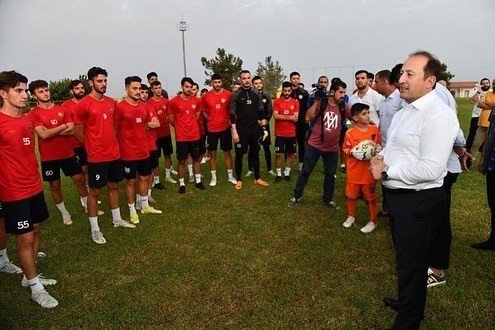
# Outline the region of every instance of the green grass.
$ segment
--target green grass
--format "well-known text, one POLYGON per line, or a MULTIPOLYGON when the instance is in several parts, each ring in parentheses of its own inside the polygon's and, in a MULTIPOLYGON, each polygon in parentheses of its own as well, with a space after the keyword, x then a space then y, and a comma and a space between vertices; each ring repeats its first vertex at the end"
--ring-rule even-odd
MULTIPOLYGON (((73 327, 136 328, 141 327, 248 328, 386 328, 391 326, 395 314, 382 306, 381 298, 396 295, 396 272, 388 222, 384 219, 371 235, 359 233, 359 226, 344 230, 342 223, 346 217, 343 188, 344 176, 338 173, 335 201, 343 208, 336 212, 321 206, 322 167, 321 162, 311 177, 302 201, 294 208, 287 208, 294 184, 284 182, 264 188, 255 186, 247 179, 242 191, 235 191, 225 178, 227 173, 221 167, 217 187, 201 192, 188 185, 187 195, 179 197, 176 186, 168 184, 166 191, 153 191, 163 216, 142 216, 142 222, 133 230, 112 227, 105 194, 101 197, 106 215, 100 217, 100 225, 108 242, 103 247, 95 244, 90 240, 88 220, 82 211, 73 185, 65 179, 63 187, 67 205, 73 215, 74 225, 65 227, 46 189, 51 218, 43 227, 42 250, 49 255, 39 261, 39 271, 60 281, 48 290, 60 301, 60 306, 52 310, 44 310, 29 301, 29 291, 19 286, 20 276, 0 274, 0 328, 64 328, 73 327)), ((468 244, 488 237, 489 213, 486 204, 484 178, 474 170, 461 175, 453 190, 452 216, 453 234, 452 254, 447 286, 429 289, 426 316, 423 324, 425 328, 493 328, 495 307, 495 278, 493 267, 494 253, 473 251, 468 244)), ((468 128, 471 106, 466 100, 459 100, 459 116, 464 131, 468 128)), ((364 204, 359 203, 357 216, 360 226, 365 225, 367 212, 364 204)), ((9 242, 10 257, 17 263, 13 238, 9 242)), ((129 215, 121 197, 123 216, 129 215)), ((209 170, 204 166, 203 171, 209 183, 209 170)))

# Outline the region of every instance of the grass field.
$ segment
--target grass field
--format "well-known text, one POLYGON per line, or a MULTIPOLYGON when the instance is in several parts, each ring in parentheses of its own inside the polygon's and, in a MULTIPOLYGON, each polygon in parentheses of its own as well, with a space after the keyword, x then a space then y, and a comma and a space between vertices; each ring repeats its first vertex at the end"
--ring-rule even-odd
MULTIPOLYGON (((311 177, 302 201, 294 208, 287 207, 295 181, 295 173, 291 183, 284 182, 264 188, 255 186, 247 179, 243 190, 237 192, 226 180, 226 171, 220 168, 218 186, 199 192, 189 183, 187 195, 179 197, 176 186, 168 184, 166 191, 153 191, 163 216, 141 216, 142 221, 136 229, 113 228, 105 194, 102 207, 106 213, 99 221, 108 243, 100 247, 91 241, 87 217, 83 213, 73 185, 66 180, 63 187, 67 206, 73 215, 74 225, 65 226, 48 193, 45 193, 51 216, 43 228, 42 249, 48 256, 39 261, 39 271, 60 282, 48 291, 59 300, 59 308, 44 310, 29 300, 29 291, 20 286, 20 276, 0 274, 0 328, 71 328, 75 327, 126 328, 150 327, 225 328, 389 328, 393 322, 394 312, 382 306, 382 297, 396 296, 396 271, 388 221, 384 219, 371 235, 362 234, 358 229, 368 221, 364 204, 358 203, 358 227, 343 229, 342 224, 346 217, 343 187, 345 177, 338 173, 335 201, 342 207, 337 212, 321 205, 322 166, 321 162, 311 177)), ((452 216, 453 238, 451 262, 446 286, 429 289, 424 327, 437 329, 460 328, 489 329, 495 325, 495 296, 494 253, 471 250, 470 243, 487 238, 489 228, 489 213, 486 204, 484 177, 474 170, 461 175, 453 190, 452 216)), ((472 106, 465 100, 459 100, 459 118, 464 131, 468 128, 472 106)), ((18 264, 13 238, 9 242, 9 256, 18 264)), ((128 216, 128 209, 121 197, 122 216, 128 216)), ((203 172, 209 183, 209 169, 205 166, 203 172)))

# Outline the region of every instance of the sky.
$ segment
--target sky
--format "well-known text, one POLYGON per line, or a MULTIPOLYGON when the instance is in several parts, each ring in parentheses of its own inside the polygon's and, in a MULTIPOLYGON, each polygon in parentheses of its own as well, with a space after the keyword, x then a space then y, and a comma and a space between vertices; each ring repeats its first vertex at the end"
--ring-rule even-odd
POLYGON ((280 0, 210 0, 206 1, 100 0, 0 0, 0 70, 17 70, 31 79, 55 80, 66 78, 76 78, 94 65, 108 69, 108 95, 116 97, 124 94, 124 77, 136 74, 145 80, 147 72, 156 71, 165 88, 173 93, 179 90, 183 71, 181 34, 176 28, 183 15, 190 28, 185 32, 187 74, 202 86, 206 77, 200 61, 201 56, 212 58, 219 46, 243 60, 245 69, 255 71, 258 63, 268 56, 279 61, 286 75, 296 69, 307 87, 323 74, 332 77, 339 76, 352 87, 354 71, 363 68, 373 72, 391 68, 397 63, 403 62, 409 53, 419 49, 428 50, 437 56, 455 76, 453 81, 479 80, 484 77, 495 78, 495 69, 492 59, 495 53, 495 43, 491 41, 494 27, 495 1, 481 0, 419 0, 413 1, 391 0, 314 0, 310 1, 280 0))

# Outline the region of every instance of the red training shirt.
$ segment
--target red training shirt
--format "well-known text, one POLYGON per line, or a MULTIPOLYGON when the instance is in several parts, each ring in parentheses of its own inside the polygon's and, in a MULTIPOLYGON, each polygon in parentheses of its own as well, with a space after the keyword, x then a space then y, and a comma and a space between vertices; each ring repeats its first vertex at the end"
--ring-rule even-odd
POLYGON ((204 94, 202 98, 202 110, 208 115, 207 122, 207 126, 208 132, 220 132, 230 128, 230 113, 228 108, 231 96, 231 93, 227 90, 223 89, 218 93, 212 90, 204 94))
MULTIPOLYGON (((74 115, 74 111, 76 107, 77 103, 72 99, 70 99, 66 101, 60 106, 67 108, 66 109, 71 117, 72 122, 73 121, 74 115)), ((82 145, 76 137, 72 135, 73 136, 69 136, 69 140, 70 140, 73 147, 74 148, 82 147, 82 145)))
POLYGON ((200 139, 200 130, 197 116, 200 111, 200 100, 194 96, 190 96, 186 101, 181 95, 177 95, 169 103, 169 113, 174 116, 174 124, 176 141, 179 142, 196 141, 200 139))
POLYGON ((163 97, 161 97, 157 102, 154 98, 150 98, 147 102, 156 110, 156 115, 160 122, 160 127, 156 129, 156 133, 158 138, 171 135, 170 126, 168 122, 169 106, 169 100, 163 97))
MULTIPOLYGON (((148 148, 149 151, 153 151, 157 150, 157 143, 156 145, 157 138, 157 134, 156 132, 158 128, 154 129, 149 129, 151 128, 147 127, 146 133, 148 148)), ((157 117, 157 115, 155 109, 148 103, 146 102, 141 103, 145 106, 149 114, 149 120, 150 122, 153 117, 157 117)))
POLYGON ((147 141, 146 130, 149 119, 149 114, 148 110, 143 103, 139 102, 135 105, 130 104, 126 99, 118 103, 114 116, 116 131, 117 129, 117 138, 119 145, 122 160, 127 161, 131 161, 145 159, 149 157, 149 153, 147 141))
MULTIPOLYGON (((292 116, 299 112, 299 103, 296 99, 290 98, 286 99, 282 97, 275 100, 273 106, 273 112, 276 112, 280 115, 287 115, 292 116)), ((279 120, 275 119, 275 137, 296 137, 296 129, 295 122, 290 120, 279 120)))

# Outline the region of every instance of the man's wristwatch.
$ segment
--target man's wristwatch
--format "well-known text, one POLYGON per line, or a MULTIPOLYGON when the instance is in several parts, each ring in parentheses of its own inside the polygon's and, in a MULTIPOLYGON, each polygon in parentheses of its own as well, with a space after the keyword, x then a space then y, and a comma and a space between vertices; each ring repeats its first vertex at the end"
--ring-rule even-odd
POLYGON ((388 170, 388 166, 384 169, 385 170, 381 172, 381 178, 384 182, 385 181, 389 179, 387 171, 388 170))

